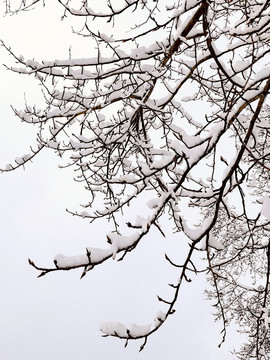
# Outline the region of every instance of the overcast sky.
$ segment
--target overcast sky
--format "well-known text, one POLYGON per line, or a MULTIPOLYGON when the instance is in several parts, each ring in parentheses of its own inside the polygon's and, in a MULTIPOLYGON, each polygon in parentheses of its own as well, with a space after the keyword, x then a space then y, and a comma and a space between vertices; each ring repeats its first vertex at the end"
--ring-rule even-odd
MULTIPOLYGON (((151 323, 163 305, 157 300, 157 295, 164 297, 170 294, 168 284, 177 279, 177 274, 164 259, 164 250, 174 252, 180 250, 181 233, 162 239, 158 231, 152 231, 134 253, 128 255, 123 262, 110 261, 91 272, 81 281, 79 271, 49 274, 37 280, 37 272, 26 263, 28 256, 39 265, 50 265, 58 252, 68 255, 83 254, 86 246, 96 246, 104 240, 104 235, 112 229, 107 223, 92 224, 68 214, 65 209, 77 209, 79 203, 85 201, 85 191, 73 181, 73 175, 70 170, 58 168, 60 161, 53 152, 45 151, 24 169, 0 175, 1 216, 0 239, 0 276, 1 282, 0 315, 1 322, 0 351, 1 358, 6 360, 25 359, 29 360, 88 359, 104 360, 108 358, 136 360, 171 359, 230 360, 232 355, 228 352, 237 343, 233 329, 229 334, 228 344, 218 349, 222 324, 214 323, 211 304, 204 300, 205 279, 201 277, 194 278, 192 283, 184 286, 174 315, 150 338, 144 351, 139 353, 140 342, 134 342, 124 349, 124 342, 114 338, 102 338, 99 329, 100 324, 106 321, 120 321, 127 324, 134 322, 142 325, 151 323)), ((68 56, 68 48, 74 37, 70 32, 70 20, 61 23, 59 5, 52 7, 4 18, 4 7, 1 2, 0 38, 18 54, 31 58, 62 59, 68 56)), ((1 78, 0 89, 1 108, 0 125, 0 168, 15 158, 29 152, 29 146, 35 144, 35 129, 31 126, 22 124, 14 116, 10 106, 23 107, 25 92, 32 102, 39 102, 39 89, 30 78, 8 72, 2 64, 11 62, 4 50, 0 48, 0 74, 1 78)), ((78 56, 87 56, 87 47, 80 38, 73 47, 78 56)))

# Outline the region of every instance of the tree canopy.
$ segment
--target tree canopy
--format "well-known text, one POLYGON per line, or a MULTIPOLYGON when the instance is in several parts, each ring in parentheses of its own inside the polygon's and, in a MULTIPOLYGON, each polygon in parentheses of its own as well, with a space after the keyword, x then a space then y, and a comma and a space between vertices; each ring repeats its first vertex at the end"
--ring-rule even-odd
MULTIPOLYGON (((2 171, 11 171, 28 164, 43 148, 49 148, 66 160, 66 165, 74 169, 77 181, 82 182, 88 191, 88 196, 81 212, 71 212, 91 222, 100 219, 106 219, 112 223, 112 232, 104 235, 109 243, 107 248, 99 249, 87 247, 85 254, 76 257, 56 256, 52 267, 48 268, 29 260, 30 265, 40 271, 39 277, 48 273, 82 268, 82 278, 91 270, 110 258, 122 260, 155 228, 163 236, 167 236, 159 221, 164 217, 175 231, 182 233, 189 248, 184 261, 179 263, 177 253, 172 257, 165 254, 169 264, 179 270, 178 280, 170 284, 174 295, 169 299, 157 298, 167 306, 167 310, 158 314, 153 324, 142 327, 127 328, 119 323, 105 324, 102 329, 105 335, 118 337, 126 340, 143 339, 141 350, 145 346, 148 336, 157 331, 173 313, 183 282, 190 281, 190 274, 206 273, 212 288, 208 292, 209 299, 215 299, 216 316, 223 324, 221 343, 225 340, 227 327, 232 319, 239 324, 239 329, 246 334, 246 341, 236 355, 238 359, 268 359, 270 351, 269 323, 270 299, 269 295, 270 249, 269 232, 270 226, 269 153, 270 23, 270 3, 266 0, 107 0, 103 7, 91 8, 88 1, 57 1, 63 8, 63 19, 68 16, 83 19, 83 27, 76 34, 92 44, 87 58, 73 58, 71 53, 65 60, 54 59, 41 61, 26 59, 3 42, 1 43, 12 56, 14 63, 6 65, 13 71, 34 76, 41 85, 44 97, 44 108, 26 104, 24 109, 14 109, 15 113, 22 121, 35 125, 37 129, 37 144, 32 146, 30 153, 17 158, 2 171), (204 267, 196 262, 198 252, 204 259, 204 267)), ((29 10, 42 1, 20 1, 15 4, 7 0, 5 4, 7 13, 29 10)))

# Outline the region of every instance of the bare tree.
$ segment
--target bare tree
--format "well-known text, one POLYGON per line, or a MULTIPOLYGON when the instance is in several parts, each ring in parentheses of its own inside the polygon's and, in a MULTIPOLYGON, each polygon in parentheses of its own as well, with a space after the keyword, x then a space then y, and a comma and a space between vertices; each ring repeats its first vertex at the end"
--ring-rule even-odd
MULTIPOLYGON (((45 107, 40 110, 28 105, 22 110, 14 110, 19 119, 37 126, 37 148, 8 165, 3 171, 10 171, 27 164, 44 148, 53 149, 58 155, 67 157, 67 166, 73 167, 77 174, 76 180, 83 182, 90 195, 82 212, 71 213, 92 221, 102 218, 108 219, 113 225, 112 233, 106 235, 109 246, 105 249, 86 248, 86 254, 79 257, 56 256, 52 268, 45 268, 29 260, 30 264, 43 276, 50 272, 82 268, 82 276, 111 257, 121 260, 140 243, 153 227, 158 228, 162 237, 166 235, 159 222, 161 217, 167 217, 176 231, 185 234, 189 249, 184 262, 180 263, 165 254, 167 261, 179 270, 178 280, 171 284, 173 295, 170 299, 158 298, 168 306, 166 312, 158 314, 153 324, 144 327, 128 328, 120 324, 105 324, 103 333, 127 340, 143 339, 142 350, 150 334, 156 331, 173 312, 182 283, 189 280, 189 273, 207 273, 213 290, 207 292, 210 299, 216 299, 216 316, 223 321, 223 343, 228 325, 233 318, 247 335, 247 341, 236 355, 238 359, 268 359, 270 354, 269 313, 270 309, 269 286, 270 262, 270 212, 267 208, 269 199, 269 106, 267 102, 270 85, 269 53, 270 49, 270 3, 266 0, 151 0, 107 0, 103 11, 93 9, 83 0, 78 8, 77 1, 57 1, 63 8, 63 17, 71 16, 84 18, 84 28, 77 34, 96 41, 89 58, 45 61, 25 60, 2 42, 17 64, 9 67, 14 71, 35 76, 43 88, 45 107), (138 202, 148 208, 148 215, 144 217, 130 215, 129 207, 136 214, 138 202), (198 251, 205 256, 205 265, 202 269, 195 261, 198 251), (130 18, 130 26, 125 30, 122 19, 130 18)), ((7 12, 25 11, 41 1, 23 1, 13 10, 11 1, 6 0, 7 12)))

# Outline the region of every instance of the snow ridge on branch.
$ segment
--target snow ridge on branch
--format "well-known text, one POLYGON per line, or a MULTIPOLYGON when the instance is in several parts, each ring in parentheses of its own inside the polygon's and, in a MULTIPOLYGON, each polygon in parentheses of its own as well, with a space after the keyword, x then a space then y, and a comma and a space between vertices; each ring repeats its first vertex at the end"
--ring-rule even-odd
MULTIPOLYGON (((239 360, 253 359, 266 360, 270 351, 269 328, 269 278, 270 268, 268 199, 270 195, 269 186, 269 97, 270 81, 269 53, 270 49, 269 1, 221 0, 217 1, 203 0, 180 1, 154 0, 150 1, 140 0, 108 1, 102 10, 90 7, 87 1, 81 1, 79 8, 76 1, 57 2, 63 7, 63 18, 70 16, 84 18, 85 23, 79 35, 95 40, 96 47, 88 58, 55 59, 41 62, 26 59, 1 42, 15 62, 6 67, 19 74, 34 76, 41 85, 44 96, 44 109, 26 104, 23 110, 13 109, 18 118, 37 127, 37 147, 32 147, 30 153, 16 158, 14 164, 9 164, 1 171, 10 171, 25 165, 46 147, 67 159, 66 165, 77 171, 75 180, 83 183, 89 194, 82 211, 69 211, 73 215, 93 221, 103 218, 111 222, 113 228, 110 234, 104 234, 109 246, 103 250, 87 246, 85 254, 71 257, 57 254, 52 267, 41 267, 29 259, 29 264, 40 272, 39 277, 54 272, 82 269, 82 278, 92 269, 110 259, 122 260, 130 252, 134 250, 155 227, 161 236, 167 236, 160 220, 167 215, 175 232, 182 232, 189 246, 184 262, 175 260, 178 254, 165 254, 166 261, 179 272, 177 280, 168 285, 174 290, 171 298, 156 297, 167 309, 159 313, 153 323, 143 326, 133 324, 126 326, 118 322, 102 324, 101 329, 105 336, 113 336, 126 340, 143 339, 142 350, 149 336, 160 328, 173 313, 183 281, 191 282, 190 274, 206 273, 211 286, 207 297, 215 300, 216 318, 223 322, 221 343, 225 341, 228 323, 234 319, 247 336, 247 341, 237 353, 239 360), (138 203, 145 205, 147 215, 130 216, 129 208, 136 209, 138 203), (131 19, 129 26, 119 35, 118 26, 124 17, 131 19), (196 262, 196 253, 204 254, 204 268, 200 267, 196 262), (97 18, 101 25, 99 30, 95 26, 97 18)), ((11 9, 11 1, 5 1, 7 13, 28 10, 41 1, 22 1, 15 11, 11 9)))

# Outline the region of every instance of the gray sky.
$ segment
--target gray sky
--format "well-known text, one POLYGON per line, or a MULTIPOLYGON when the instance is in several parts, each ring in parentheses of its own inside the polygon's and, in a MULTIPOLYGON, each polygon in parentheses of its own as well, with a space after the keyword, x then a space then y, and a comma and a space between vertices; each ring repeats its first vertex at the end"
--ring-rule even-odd
MULTIPOLYGON (((170 294, 168 284, 177 279, 177 274, 164 259, 164 249, 171 252, 180 251, 181 233, 165 239, 153 230, 134 253, 128 255, 123 262, 110 261, 87 275, 83 280, 79 280, 80 272, 54 273, 38 279, 36 271, 27 264, 28 256, 39 265, 50 265, 55 255, 60 252, 68 255, 83 254, 86 246, 97 246, 112 228, 106 223, 91 224, 66 213, 65 208, 76 209, 79 203, 85 201, 85 192, 73 180, 71 171, 58 169, 59 160, 52 152, 44 151, 26 169, 0 175, 1 215, 0 240, 0 276, 1 282, 0 315, 1 321, 0 356, 6 360, 25 359, 29 360, 90 359, 104 360, 111 356, 118 359, 164 360, 164 356, 169 359, 231 360, 230 350, 235 344, 235 331, 229 333, 228 344, 218 349, 222 324, 214 323, 209 302, 203 301, 204 277, 195 278, 192 283, 184 286, 175 313, 159 331, 150 338, 144 352, 138 353, 141 342, 134 342, 124 349, 124 342, 114 338, 102 338, 99 329, 100 324, 106 321, 120 321, 126 324, 134 322, 142 325, 152 322, 156 314, 163 306, 157 299, 156 294, 165 297, 170 294)), ((1 19, 0 36, 17 53, 25 56, 51 59, 67 57, 70 39, 75 39, 69 32, 70 21, 60 22, 58 7, 53 12, 46 9, 1 19)), ((0 124, 0 167, 29 151, 29 145, 36 143, 33 126, 21 124, 14 116, 9 105, 24 106, 24 92, 29 93, 29 100, 39 101, 38 88, 30 78, 7 72, 2 64, 11 61, 0 48, 1 65, 0 70, 1 81, 0 88, 1 109, 0 124)), ((86 49, 79 39, 73 48, 81 56, 86 55, 86 49)), ((2 17, 4 10, 2 2, 0 8, 2 17)))

